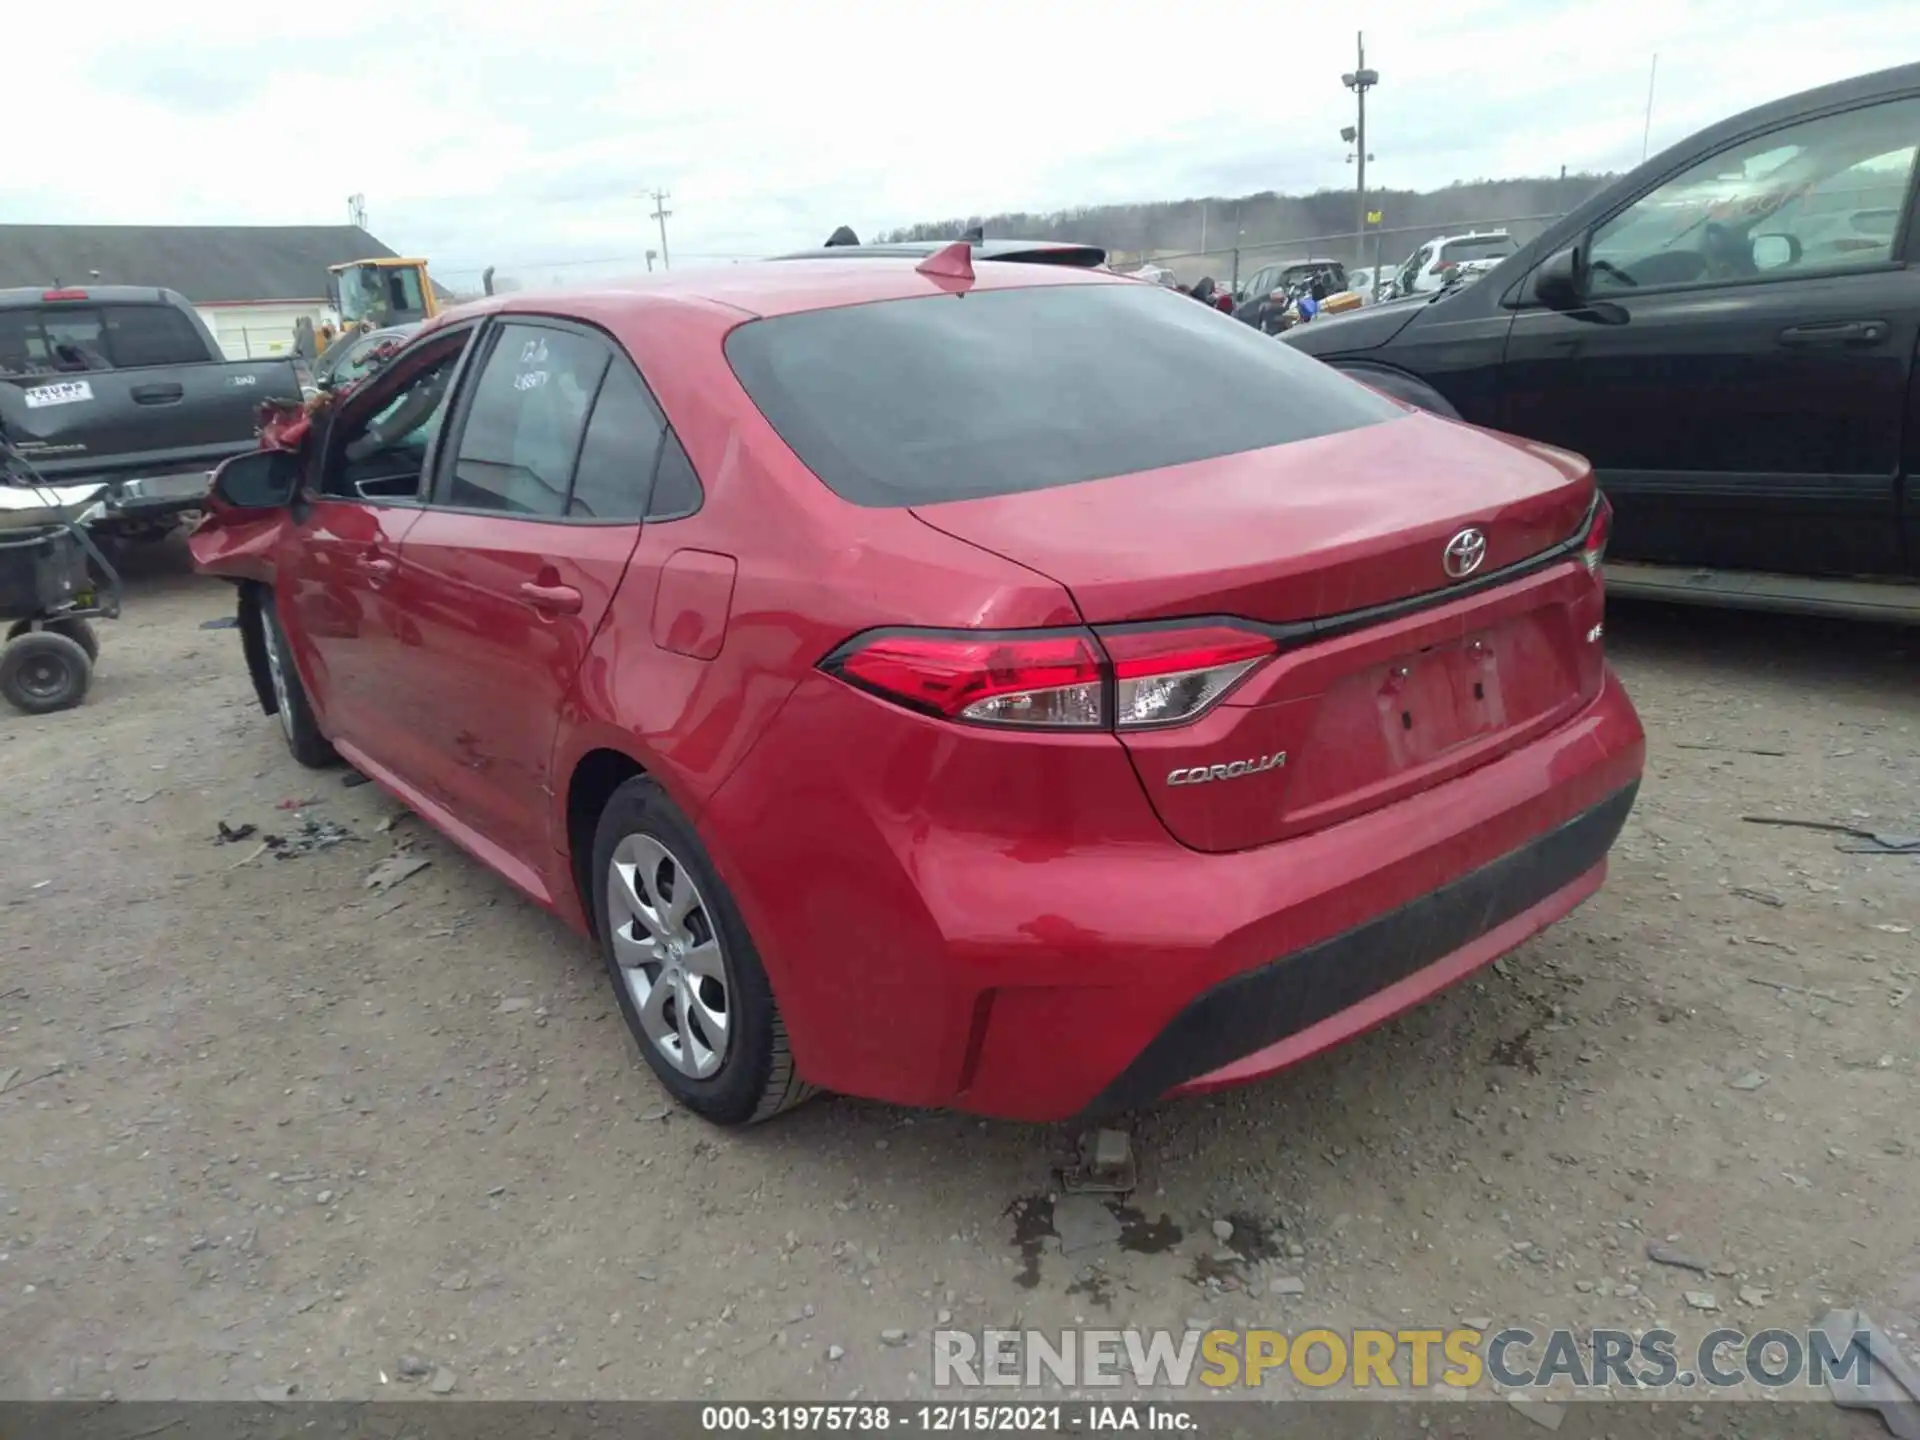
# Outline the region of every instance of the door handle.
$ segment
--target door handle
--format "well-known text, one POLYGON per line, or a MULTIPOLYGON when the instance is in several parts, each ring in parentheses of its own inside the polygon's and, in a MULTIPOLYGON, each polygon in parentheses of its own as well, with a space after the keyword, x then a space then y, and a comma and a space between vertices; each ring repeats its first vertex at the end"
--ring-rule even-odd
POLYGON ((132 386, 129 392, 130 396, 138 405, 176 404, 184 398, 184 388, 182 384, 161 382, 132 386))
POLYGON ((581 592, 572 586, 562 585, 544 585, 526 582, 519 586, 520 595, 536 610, 556 614, 578 614, 582 608, 583 600, 581 592))
POLYGON ((363 561, 363 568, 370 580, 377 584, 390 578, 397 572, 397 563, 394 559, 377 554, 370 556, 363 561))
POLYGON ((1885 320, 1820 322, 1789 327, 1781 331, 1778 338, 1782 345, 1801 346, 1827 344, 1878 344, 1887 338, 1889 327, 1885 320))

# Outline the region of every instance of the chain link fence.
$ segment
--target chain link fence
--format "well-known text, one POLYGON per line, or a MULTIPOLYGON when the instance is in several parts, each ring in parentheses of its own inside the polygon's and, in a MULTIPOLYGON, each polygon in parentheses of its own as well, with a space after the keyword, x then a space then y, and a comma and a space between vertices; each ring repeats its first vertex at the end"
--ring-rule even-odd
POLYGON ((1149 263, 1171 270, 1181 283, 1189 285, 1205 277, 1238 290, 1240 283, 1268 264, 1314 259, 1338 260, 1349 269, 1372 268, 1391 276, 1422 243, 1440 236, 1506 231, 1518 245, 1525 245, 1560 217, 1559 213, 1495 217, 1414 227, 1370 227, 1363 237, 1353 232, 1255 240, 1237 236, 1233 245, 1198 251, 1109 251, 1109 265, 1118 270, 1132 270, 1149 263))

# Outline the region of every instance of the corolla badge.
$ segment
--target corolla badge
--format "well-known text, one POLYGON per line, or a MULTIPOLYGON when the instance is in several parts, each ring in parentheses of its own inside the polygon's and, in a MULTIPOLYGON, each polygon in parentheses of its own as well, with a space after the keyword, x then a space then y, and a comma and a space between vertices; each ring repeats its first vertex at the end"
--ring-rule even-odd
POLYGON ((1207 765, 1174 769, 1167 774, 1166 783, 1170 785, 1192 785, 1241 778, 1262 773, 1285 765, 1287 758, 1286 751, 1223 764, 1207 765))
POLYGON ((1446 575, 1454 579, 1464 579, 1479 569, 1486 556, 1487 542, 1484 532, 1476 527, 1469 527, 1460 531, 1449 540, 1443 550, 1443 564, 1446 575))

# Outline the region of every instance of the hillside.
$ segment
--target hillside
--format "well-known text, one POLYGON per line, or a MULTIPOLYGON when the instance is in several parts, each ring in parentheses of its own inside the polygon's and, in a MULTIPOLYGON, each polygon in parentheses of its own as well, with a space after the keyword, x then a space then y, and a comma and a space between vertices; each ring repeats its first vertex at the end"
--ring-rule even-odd
MULTIPOLYGON (((988 235, 1100 244, 1120 258, 1202 252, 1221 257, 1238 243, 1245 257, 1261 250, 1285 249, 1302 240, 1339 237, 1323 248, 1342 258, 1351 258, 1356 199, 1351 189, 1297 196, 1266 192, 1244 196, 1075 208, 1049 213, 1015 212, 915 224, 888 233, 887 240, 924 240, 957 236, 972 226, 983 226, 988 235), (1206 212, 1206 234, 1202 240, 1202 207, 1206 212)), ((1432 191, 1370 191, 1368 207, 1382 211, 1381 246, 1383 257, 1395 261, 1432 233, 1562 214, 1614 179, 1613 175, 1574 175, 1460 182, 1432 191)), ((1520 238, 1528 238, 1539 228, 1537 224, 1508 224, 1520 238)))

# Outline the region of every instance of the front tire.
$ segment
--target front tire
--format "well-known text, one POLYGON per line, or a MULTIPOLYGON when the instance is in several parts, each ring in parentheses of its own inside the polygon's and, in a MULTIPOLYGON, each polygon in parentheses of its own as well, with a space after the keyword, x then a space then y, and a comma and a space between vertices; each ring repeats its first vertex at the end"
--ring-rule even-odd
POLYGON ((813 1091, 795 1072, 784 1023, 746 926, 690 822, 652 779, 637 776, 616 789, 601 814, 594 841, 592 902, 603 956, 623 1015, 650 1068, 680 1103, 716 1124, 731 1126, 763 1121, 805 1100, 813 1091))
POLYGON ((290 752, 299 763, 310 768, 323 768, 337 761, 336 752, 320 731, 278 617, 275 599, 270 593, 261 597, 260 611, 263 650, 280 725, 290 752))

